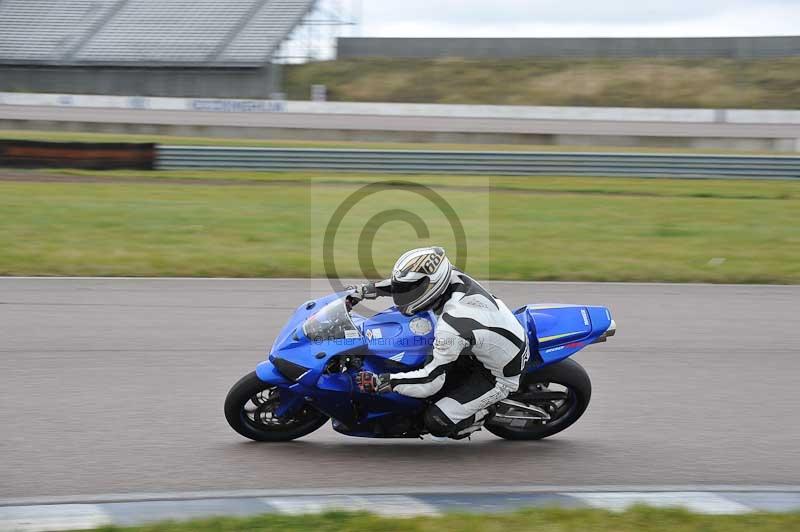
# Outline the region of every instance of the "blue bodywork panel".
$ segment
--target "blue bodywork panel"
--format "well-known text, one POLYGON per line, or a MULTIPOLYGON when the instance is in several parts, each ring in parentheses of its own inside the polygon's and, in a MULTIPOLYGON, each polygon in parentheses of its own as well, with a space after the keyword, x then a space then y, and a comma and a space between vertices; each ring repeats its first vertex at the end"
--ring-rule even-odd
POLYGON ((361 329, 371 354, 397 363, 397 371, 407 371, 421 366, 427 356, 431 353, 434 337, 436 318, 432 312, 424 312, 411 317, 405 316, 393 309, 389 309, 361 322, 361 329), (422 327, 429 330, 424 334, 419 334, 412 331, 410 325, 413 319, 418 324, 426 324, 422 327))
POLYGON ((543 305, 528 305, 515 311, 518 320, 527 326, 532 347, 535 338, 538 356, 532 350, 531 365, 532 369, 555 363, 572 355, 584 347, 596 341, 607 332, 612 322, 610 311, 606 307, 570 305, 543 305))

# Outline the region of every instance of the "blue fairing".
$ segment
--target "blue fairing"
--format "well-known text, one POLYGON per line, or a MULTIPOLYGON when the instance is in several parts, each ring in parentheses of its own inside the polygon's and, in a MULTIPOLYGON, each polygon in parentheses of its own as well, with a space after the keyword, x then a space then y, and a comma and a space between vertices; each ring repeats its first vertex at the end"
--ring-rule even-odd
POLYGON ((611 328, 612 320, 610 312, 606 307, 570 305, 528 305, 514 311, 517 318, 528 330, 532 354, 529 365, 531 371, 546 365, 558 362, 574 354, 586 346, 599 340, 611 328))
POLYGON ((367 319, 362 319, 361 324, 368 348, 372 354, 382 359, 383 363, 396 367, 396 371, 407 371, 422 366, 426 357, 430 354, 433 343, 436 318, 432 312, 423 312, 409 318, 392 308, 367 319), (416 323, 422 323, 430 329, 422 335, 419 327, 416 333, 411 330, 411 321, 416 319, 416 323))
MULTIPOLYGON (((277 336, 266 361, 257 365, 256 372, 261 380, 281 388, 281 415, 309 401, 335 420, 333 427, 353 435, 372 436, 367 427, 376 419, 408 416, 420 411, 426 404, 422 401, 392 392, 378 395, 361 394, 354 385, 352 374, 338 371, 338 361, 348 357, 357 357, 365 370, 380 374, 411 370, 422 366, 432 349, 436 319, 432 312, 424 312, 408 318, 392 307, 367 319, 354 313, 348 317, 344 309, 343 294, 335 294, 301 304, 277 336), (326 310, 342 307, 341 313, 334 312, 330 326, 340 325, 344 314, 346 333, 309 339, 304 330, 306 320, 325 326, 326 310), (360 409, 354 408, 355 401, 360 409)), ((529 305, 514 312, 528 332, 532 355, 528 368, 529 372, 564 359, 586 346, 602 338, 612 323, 610 312, 604 307, 553 305, 529 305)))

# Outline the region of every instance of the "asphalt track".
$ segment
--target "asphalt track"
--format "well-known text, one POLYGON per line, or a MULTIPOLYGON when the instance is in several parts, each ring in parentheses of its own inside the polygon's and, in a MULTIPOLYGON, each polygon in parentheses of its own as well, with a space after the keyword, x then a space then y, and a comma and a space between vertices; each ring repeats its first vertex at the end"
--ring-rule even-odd
POLYGON ((575 135, 594 135, 678 137, 779 138, 800 138, 800 124, 768 124, 649 122, 574 120, 549 120, 407 116, 283 113, 238 113, 100 108, 0 105, 0 120, 152 125, 157 126, 219 126, 223 127, 349 130, 449 132, 575 135))
POLYGON ((551 283, 489 283, 511 306, 529 302, 573 302, 610 305, 618 324, 618 335, 577 355, 593 377, 593 402, 582 420, 563 434, 542 442, 507 442, 482 432, 471 441, 440 443, 415 440, 376 441, 343 437, 326 427, 303 440, 281 444, 255 444, 242 439, 227 427, 221 407, 229 386, 265 356, 265 347, 291 310, 302 301, 327 292, 325 283, 293 280, 81 280, 0 278, 0 499, 83 494, 265 489, 274 490, 368 486, 433 488, 517 485, 563 486, 742 485, 795 485, 800 477, 800 381, 799 287, 551 283))

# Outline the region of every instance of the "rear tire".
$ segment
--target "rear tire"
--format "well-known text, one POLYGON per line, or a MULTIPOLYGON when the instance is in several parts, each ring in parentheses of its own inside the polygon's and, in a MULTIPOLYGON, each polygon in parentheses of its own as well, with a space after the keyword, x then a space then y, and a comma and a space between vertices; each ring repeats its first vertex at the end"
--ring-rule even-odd
POLYGON ((545 424, 530 423, 524 427, 511 427, 507 424, 494 420, 488 421, 485 426, 488 431, 502 438, 512 440, 537 440, 551 436, 564 430, 577 421, 583 414, 588 406, 591 396, 591 384, 588 374, 580 364, 570 358, 533 372, 523 375, 519 390, 509 395, 509 399, 531 404, 536 404, 524 398, 527 391, 536 394, 536 383, 548 383, 559 384, 568 390, 566 399, 563 406, 558 409, 559 415, 545 424))
POLYGON ((253 371, 239 380, 231 389, 226 397, 224 411, 229 425, 238 433, 252 440, 266 442, 289 441, 306 435, 318 429, 328 421, 329 417, 307 404, 303 405, 299 411, 286 418, 275 418, 271 412, 280 402, 280 390, 275 386, 261 381, 253 371), (248 409, 248 405, 252 405, 253 409, 248 409))

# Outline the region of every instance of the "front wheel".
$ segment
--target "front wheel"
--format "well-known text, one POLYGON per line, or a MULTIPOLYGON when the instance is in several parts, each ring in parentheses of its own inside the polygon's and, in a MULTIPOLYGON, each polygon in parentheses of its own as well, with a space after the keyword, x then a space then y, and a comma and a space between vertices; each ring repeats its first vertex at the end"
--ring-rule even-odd
POLYGON ((224 410, 227 421, 234 430, 243 436, 256 441, 267 441, 272 442, 292 440, 306 435, 323 426, 329 417, 307 404, 303 404, 296 412, 283 417, 277 417, 274 412, 280 402, 280 389, 259 379, 254 371, 239 380, 231 389, 226 397, 224 410))
POLYGON ((498 413, 484 425, 488 431, 503 438, 513 440, 536 440, 551 436, 564 430, 577 421, 587 408, 591 395, 591 383, 585 369, 574 360, 566 359, 562 361, 522 376, 519 390, 509 395, 508 399, 517 403, 519 407, 509 406, 501 402, 497 405, 498 413), (543 415, 530 414, 534 410, 543 415))

